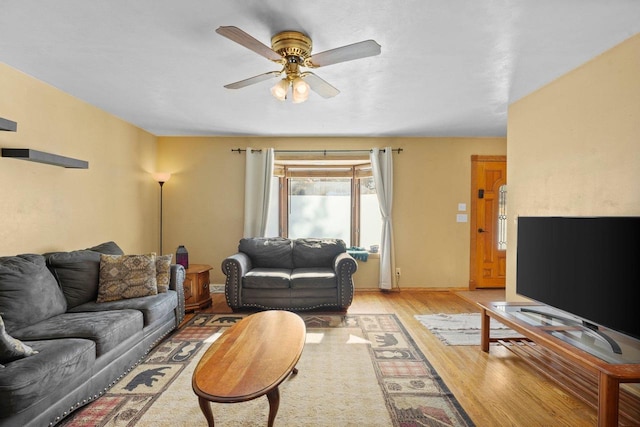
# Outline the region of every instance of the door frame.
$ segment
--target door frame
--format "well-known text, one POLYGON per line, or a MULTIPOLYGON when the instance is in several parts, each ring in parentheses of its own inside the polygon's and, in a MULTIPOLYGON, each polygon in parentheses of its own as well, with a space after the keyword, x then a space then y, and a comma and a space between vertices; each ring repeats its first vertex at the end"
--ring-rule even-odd
POLYGON ((477 205, 478 195, 477 164, 480 162, 507 162, 507 155, 471 155, 471 175, 470 220, 470 239, 469 290, 477 290, 477 274, 478 270, 477 265, 478 258, 477 249, 477 205))

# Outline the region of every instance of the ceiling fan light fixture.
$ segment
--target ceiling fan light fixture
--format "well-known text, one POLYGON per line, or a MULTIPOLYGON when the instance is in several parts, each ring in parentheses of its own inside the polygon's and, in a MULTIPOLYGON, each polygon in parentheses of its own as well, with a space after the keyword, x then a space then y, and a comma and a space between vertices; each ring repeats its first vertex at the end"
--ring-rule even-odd
POLYGON ((320 52, 312 55, 312 40, 306 35, 297 31, 283 31, 273 36, 271 40, 271 47, 264 44, 239 28, 232 26, 221 26, 215 32, 282 66, 281 71, 274 71, 265 73, 223 86, 229 89, 237 89, 258 83, 284 74, 287 76, 271 88, 271 94, 276 98, 282 101, 286 100, 290 85, 292 89, 292 102, 299 103, 306 101, 311 89, 324 98, 330 98, 338 95, 340 91, 313 73, 309 72, 301 72, 300 67, 316 68, 381 54, 381 46, 373 40, 367 40, 320 52))
POLYGON ((271 88, 271 94, 277 99, 281 101, 287 100, 286 99, 289 86, 289 81, 285 78, 283 78, 271 88))
POLYGON ((296 77, 292 82, 293 92, 293 100, 292 98, 293 103, 299 103, 303 102, 307 100, 309 96, 310 88, 308 84, 300 77, 296 77))

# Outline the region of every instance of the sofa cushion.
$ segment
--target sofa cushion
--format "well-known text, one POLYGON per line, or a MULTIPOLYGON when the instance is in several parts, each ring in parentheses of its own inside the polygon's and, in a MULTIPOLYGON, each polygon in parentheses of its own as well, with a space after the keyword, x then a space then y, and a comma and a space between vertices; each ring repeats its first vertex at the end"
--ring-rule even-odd
POLYGON ((134 335, 141 332, 143 327, 143 318, 142 313, 136 310, 112 310, 114 311, 70 313, 65 313, 45 320, 37 324, 26 327, 15 332, 14 336, 25 341, 30 341, 50 339, 75 338, 91 339, 96 345, 96 356, 99 357, 134 335))
POLYGON ((116 255, 121 255, 123 252, 116 243, 111 241, 86 249, 67 252, 53 252, 45 254, 47 265, 51 271, 61 287, 67 302, 68 309, 87 302, 96 300, 98 291, 100 257, 100 253, 116 255))
POLYGON ((267 309, 285 309, 290 310, 337 307, 337 288, 320 288, 318 289, 277 289, 273 290, 261 289, 244 289, 242 298, 244 306, 253 307, 257 307, 267 309))
POLYGON ((97 252, 104 254, 117 255, 123 255, 124 253, 122 249, 113 241, 109 241, 86 249, 97 252))
POLYGON ((335 271, 331 268, 298 268, 293 270, 291 276, 291 288, 336 288, 337 284, 335 271))
MULTIPOLYGON (((45 254, 48 266, 56 278, 62 289, 67 301, 68 309, 97 300, 101 254, 122 255, 122 250, 113 242, 108 242, 88 249, 66 252, 56 252, 45 254)), ((170 276, 170 266, 173 254, 156 258, 156 263, 158 287, 158 292, 167 292, 170 276)))
POLYGON ((157 289, 158 293, 165 293, 168 291, 170 282, 170 270, 173 254, 166 255, 156 256, 156 273, 157 289))
POLYGON ((97 298, 98 290, 100 259, 100 253, 89 250, 80 250, 68 252, 59 252, 48 254, 47 259, 47 264, 60 285, 66 299, 68 308, 71 308, 89 301, 93 301, 97 298))
POLYGON ((243 289, 242 298, 243 306, 248 307, 255 307, 265 309, 285 309, 291 306, 291 288, 287 289, 243 289))
POLYGON ((9 335, 6 331, 2 317, 0 315, 0 363, 5 364, 15 360, 36 354, 37 352, 27 345, 9 335))
POLYGON ((155 254, 138 255, 109 255, 101 254, 97 303, 106 302, 152 295, 158 294, 156 274, 156 258, 155 254))
POLYGON ((82 381, 88 381, 95 358, 95 346, 92 341, 81 339, 61 339, 29 342, 30 346, 39 351, 39 353, 27 358, 17 360, 6 365, 0 372, 0 414, 15 414, 40 400, 43 396, 43 391, 58 390, 70 382, 77 384, 82 381))
POLYGON ((13 331, 65 312, 68 307, 64 296, 54 277, 45 265, 45 258, 41 255, 29 254, 0 258, 0 311, 3 317, 7 332, 11 335, 13 331))
POLYGON ((251 261, 253 268, 293 268, 292 247, 291 240, 278 237, 273 238, 244 238, 240 240, 238 251, 247 254, 251 261))
POLYGON ((247 273, 243 278, 243 288, 266 289, 284 289, 290 287, 290 280, 291 270, 287 269, 267 268, 254 268, 247 273))
POLYGON ((344 241, 339 239, 304 238, 294 240, 293 245, 293 261, 296 268, 332 267, 333 267, 333 261, 337 255, 346 251, 346 245, 344 241))
POLYGON ((130 309, 139 311, 143 314, 144 328, 163 318, 177 307, 178 301, 177 293, 171 289, 165 293, 161 293, 151 296, 100 303, 94 302, 89 302, 73 308, 68 312, 93 312, 130 309))

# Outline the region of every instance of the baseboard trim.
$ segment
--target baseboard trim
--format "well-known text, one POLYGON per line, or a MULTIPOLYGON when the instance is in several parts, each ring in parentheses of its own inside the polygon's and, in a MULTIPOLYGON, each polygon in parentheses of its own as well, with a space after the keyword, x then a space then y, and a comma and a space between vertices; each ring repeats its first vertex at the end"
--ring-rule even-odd
POLYGON ((362 292, 399 292, 403 291, 422 292, 454 292, 467 291, 470 289, 467 287, 450 287, 444 288, 414 287, 399 287, 388 290, 385 290, 377 288, 355 288, 355 293, 362 292))

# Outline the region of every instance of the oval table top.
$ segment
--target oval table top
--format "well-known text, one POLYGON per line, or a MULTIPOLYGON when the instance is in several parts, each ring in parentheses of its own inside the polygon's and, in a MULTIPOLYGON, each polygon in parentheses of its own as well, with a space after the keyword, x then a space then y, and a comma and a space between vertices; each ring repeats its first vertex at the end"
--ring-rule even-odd
POLYGON ((279 385, 294 369, 301 355, 305 341, 306 327, 301 317, 294 313, 278 310, 270 310, 250 315, 231 327, 220 336, 203 355, 193 374, 192 381, 193 390, 199 396, 213 402, 227 403, 247 401, 264 395, 279 385))

